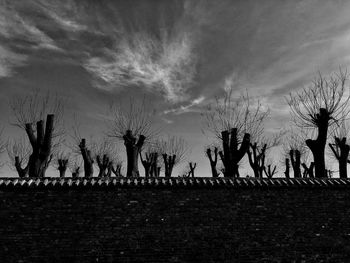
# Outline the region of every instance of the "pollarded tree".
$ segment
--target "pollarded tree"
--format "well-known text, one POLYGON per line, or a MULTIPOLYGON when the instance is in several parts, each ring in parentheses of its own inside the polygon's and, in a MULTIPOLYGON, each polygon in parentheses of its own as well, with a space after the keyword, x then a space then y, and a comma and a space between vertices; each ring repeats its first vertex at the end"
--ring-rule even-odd
POLYGON ((103 139, 99 140, 94 143, 93 150, 98 168, 99 168, 99 172, 98 177, 110 177, 113 171, 118 168, 114 168, 114 163, 119 163, 119 159, 117 149, 110 139, 106 138, 101 138, 103 139))
POLYGON ((161 140, 159 144, 160 146, 160 153, 163 158, 164 169, 165 177, 171 177, 174 167, 175 167, 183 161, 184 161, 188 152, 188 148, 186 143, 185 140, 180 137, 174 136, 168 136, 168 138, 161 140))
POLYGON ((218 147, 213 147, 208 146, 206 149, 205 153, 207 157, 209 160, 211 169, 212 177, 216 178, 217 177, 219 176, 220 172, 218 172, 217 167, 216 169, 218 158, 218 147))
POLYGON ((349 156, 350 147, 347 143, 346 141, 348 136, 348 130, 345 123, 345 119, 334 132, 333 137, 334 135, 332 143, 329 143, 329 146, 334 156, 338 162, 339 168, 339 177, 342 178, 347 178, 347 163, 349 163, 350 162, 348 158, 349 156))
POLYGON ((9 156, 10 164, 10 168, 16 170, 17 173, 20 178, 23 178, 28 176, 28 170, 29 166, 28 162, 29 156, 31 152, 31 148, 27 141, 25 137, 22 137, 15 140, 11 139, 7 142, 6 148, 8 156, 9 156))
POLYGON ((66 174, 66 172, 69 166, 69 160, 70 156, 68 153, 61 151, 54 155, 56 156, 54 157, 55 161, 55 166, 59 173, 60 178, 64 178, 66 174))
POLYGON ((291 93, 287 101, 290 107, 294 122, 301 128, 310 128, 318 130, 316 139, 307 139, 305 142, 310 149, 313 155, 315 167, 315 176, 318 178, 327 177, 325 165, 325 148, 327 141, 329 127, 340 121, 348 115, 350 109, 348 103, 350 99, 350 93, 346 91, 346 83, 348 78, 348 74, 340 69, 338 74, 334 74, 327 78, 322 76, 321 73, 315 79, 310 87, 294 93, 291 93))
POLYGON ((63 133, 62 119, 63 113, 63 105, 61 99, 48 93, 42 97, 39 90, 37 91, 29 95, 22 97, 17 97, 13 98, 10 104, 15 120, 13 124, 25 131, 30 143, 32 149, 28 159, 28 173, 30 177, 44 177, 47 169, 51 161, 55 149, 60 142, 61 137, 63 133), (46 121, 44 121, 45 115, 46 117, 46 121))
POLYGON ((277 172, 277 166, 272 164, 272 161, 269 157, 268 160, 267 159, 266 164, 263 169, 267 178, 271 179, 277 172))
POLYGON ((72 132, 71 137, 73 141, 69 146, 72 150, 75 156, 79 155, 82 157, 84 169, 84 176, 88 178, 93 177, 94 171, 94 156, 93 152, 95 145, 93 141, 92 136, 90 136, 89 140, 85 140, 87 139, 85 137, 81 135, 81 130, 79 121, 78 121, 76 116, 74 116, 74 123, 72 127, 72 132))
POLYGON ((79 177, 80 171, 81 171, 80 169, 82 165, 82 161, 80 156, 76 156, 71 160, 73 161, 69 162, 69 168, 71 172, 72 176, 72 178, 76 178, 79 177))
POLYGON ((302 178, 301 166, 305 167, 307 165, 301 161, 306 158, 307 150, 305 143, 305 139, 308 135, 304 131, 294 127, 291 127, 286 133, 283 139, 283 152, 282 157, 283 155, 283 161, 285 162, 286 170, 285 174, 288 179, 289 177, 289 168, 291 164, 293 170, 294 178, 302 178))
POLYGON ((161 164, 158 157, 159 157, 161 149, 161 144, 163 143, 159 140, 156 140, 149 143, 144 147, 140 153, 140 159, 145 171, 145 177, 159 177, 161 168, 161 164))
POLYGON ((123 141, 126 149, 127 161, 127 177, 139 177, 138 160, 142 148, 146 142, 152 138, 152 136, 156 134, 152 127, 152 114, 147 108, 146 101, 144 98, 142 102, 140 102, 130 99, 128 107, 125 107, 113 105, 111 108, 112 115, 112 120, 109 124, 109 136, 118 138, 123 141))
POLYGON ((224 165, 224 177, 239 177, 239 163, 247 152, 252 138, 257 138, 263 133, 263 123, 269 113, 269 110, 264 108, 259 101, 256 101, 250 98, 248 94, 235 98, 233 95, 233 88, 231 87, 225 94, 223 98, 217 98, 213 106, 210 105, 202 115, 204 120, 205 129, 212 133, 222 144, 222 151, 219 151, 219 155, 224 165))
POLYGON ((248 157, 249 163, 252 169, 253 169, 255 179, 256 178, 262 178, 264 173, 265 169, 267 169, 265 166, 266 157, 272 148, 278 146, 285 131, 281 131, 268 137, 261 135, 256 138, 252 138, 251 141, 250 145, 248 149, 248 157))

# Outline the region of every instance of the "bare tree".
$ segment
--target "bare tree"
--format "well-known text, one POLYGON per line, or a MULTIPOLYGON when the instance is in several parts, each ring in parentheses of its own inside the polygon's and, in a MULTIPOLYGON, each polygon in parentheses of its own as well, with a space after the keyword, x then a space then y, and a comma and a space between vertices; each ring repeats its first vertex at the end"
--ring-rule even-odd
POLYGON ((238 98, 233 98, 233 90, 231 87, 227 92, 222 99, 217 98, 213 106, 210 105, 202 115, 204 119, 204 123, 207 130, 213 134, 222 144, 222 150, 218 153, 224 165, 224 177, 239 177, 239 163, 248 150, 251 138, 257 138, 263 133, 263 123, 270 112, 262 106, 259 101, 252 100, 247 94, 243 95, 238 98))
POLYGON ((270 159, 269 159, 266 161, 267 163, 263 168, 264 171, 267 177, 267 178, 271 179, 277 172, 277 166, 272 164, 272 160, 270 159))
POLYGON ((28 173, 30 177, 44 177, 47 169, 52 159, 54 149, 55 149, 60 141, 61 136, 63 132, 62 120, 63 108, 62 100, 48 93, 44 96, 41 95, 39 89, 37 91, 29 95, 22 97, 15 97, 10 103, 11 108, 15 118, 14 125, 24 130, 27 135, 32 148, 32 151, 28 160, 28 173), (46 114, 46 122, 43 121, 46 114))
POLYGON ((127 160, 127 177, 139 177, 138 158, 145 142, 151 139, 157 133, 152 128, 152 114, 147 109, 146 101, 145 99, 140 103, 132 99, 130 99, 128 107, 123 108, 120 106, 113 105, 111 108, 111 112, 113 113, 112 120, 109 124, 109 135, 117 138, 123 141, 126 148, 127 160))
POLYGON ((173 136, 168 136, 168 138, 161 140, 159 144, 160 144, 160 152, 163 158, 165 177, 171 177, 174 167, 180 163, 184 160, 188 152, 188 148, 186 143, 185 140, 179 137, 173 136))
POLYGON ((333 139, 332 143, 329 143, 329 146, 333 154, 333 155, 338 162, 339 172, 339 177, 342 178, 347 178, 347 163, 349 163, 350 162, 348 158, 349 157, 350 147, 347 143, 346 141, 348 136, 348 127, 346 127, 346 124, 344 119, 340 124, 338 128, 334 130, 333 135, 333 139))
POLYGON ((100 140, 95 142, 93 148, 93 150, 98 168, 99 168, 99 172, 98 177, 110 177, 114 169, 113 162, 118 162, 119 159, 118 154, 117 148, 114 143, 113 144, 111 140, 107 138, 103 138, 100 140))
POLYGON ((218 147, 213 147, 215 148, 209 147, 207 147, 205 153, 209 160, 211 169, 212 177, 216 178, 217 177, 218 177, 220 173, 218 172, 216 167, 218 158, 218 147))
POLYGON ((56 169, 59 171, 60 177, 61 178, 65 177, 66 172, 69 165, 69 159, 70 157, 68 153, 61 151, 55 155, 55 157, 56 169))
POLYGON ((328 79, 324 77, 319 73, 318 77, 313 81, 311 87, 302 90, 294 93, 291 93, 287 101, 290 107, 294 122, 301 128, 308 128, 317 129, 317 135, 316 139, 306 139, 306 144, 310 149, 313 155, 315 167, 315 176, 319 178, 327 177, 325 165, 325 150, 328 134, 328 128, 348 115, 350 109, 348 105, 350 98, 350 93, 345 94, 345 88, 348 74, 340 69, 339 73, 331 75, 328 79))
POLYGON ((86 139, 82 138, 79 144, 79 147, 84 164, 84 173, 85 177, 92 177, 94 172, 93 163, 94 165, 94 159, 91 151, 88 147, 86 143, 86 139))
POLYGON ((187 176, 191 177, 195 177, 194 172, 195 169, 197 165, 197 163, 189 162, 189 169, 190 167, 189 175, 187 176))
POLYGON ((287 131, 283 139, 283 152, 282 157, 286 164, 286 169, 291 165, 294 174, 294 178, 300 178, 305 175, 306 171, 311 172, 311 169, 305 170, 305 169, 308 158, 308 150, 306 144, 305 146, 305 141, 307 137, 312 135, 311 133, 297 127, 291 126, 287 131), (302 166, 304 170, 303 176, 301 171, 302 166))
POLYGON ((21 137, 21 138, 14 140, 9 140, 6 145, 7 154, 8 154, 11 163, 10 167, 15 169, 19 177, 23 178, 28 176, 28 172, 29 166, 28 162, 29 156, 31 152, 31 148, 29 144, 27 142, 25 137, 21 137), (24 163, 26 165, 23 167, 24 163))
POLYGON ((72 174, 72 177, 75 178, 79 177, 80 171, 81 165, 82 167, 82 160, 79 158, 81 157, 75 156, 71 162, 69 164, 69 168, 72 174))

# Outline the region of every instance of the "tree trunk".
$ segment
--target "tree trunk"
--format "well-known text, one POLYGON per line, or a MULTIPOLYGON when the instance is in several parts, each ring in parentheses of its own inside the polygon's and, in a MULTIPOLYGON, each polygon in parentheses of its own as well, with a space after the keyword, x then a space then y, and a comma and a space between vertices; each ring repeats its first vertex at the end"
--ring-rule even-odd
POLYGON ((317 123, 316 123, 318 130, 318 135, 316 140, 314 140, 310 139, 306 140, 306 144, 310 149, 312 153, 314 158, 315 168, 315 177, 318 178, 322 178, 327 177, 325 166, 325 147, 327 139, 328 128, 329 120, 329 114, 326 109, 322 108, 321 107, 318 115, 317 113, 317 123))
POLYGON ((301 178, 301 171, 300 167, 301 163, 300 161, 301 155, 299 150, 290 150, 289 154, 290 156, 291 161, 293 170, 294 172, 294 178, 301 178))
POLYGON ((15 156, 15 167, 18 174, 20 178, 23 178, 27 176, 28 174, 28 165, 24 168, 22 168, 20 158, 19 160, 19 156, 15 156))
POLYGON ((174 165, 175 165, 176 155, 168 156, 167 154, 163 154, 163 157, 165 169, 165 177, 171 177, 174 165))
POLYGON ((43 120, 38 121, 36 124, 37 135, 35 136, 33 128, 31 123, 27 123, 25 126, 25 129, 32 147, 32 152, 29 158, 28 165, 28 172, 30 177, 44 177, 47 169, 52 159, 51 151, 52 145, 52 139, 54 119, 54 114, 48 114, 46 120, 46 125, 44 131, 44 124, 43 120))
POLYGON ((290 168, 289 159, 287 158, 286 157, 285 162, 286 169, 284 173, 286 178, 290 178, 290 168))
POLYGON ((209 160, 211 169, 212 177, 216 178, 216 177, 220 176, 219 175, 216 168, 217 162, 218 153, 218 149, 216 146, 214 149, 214 159, 212 156, 211 149, 207 147, 206 154, 209 160))
POLYGON ((85 177, 92 177, 94 172, 93 165, 94 162, 92 157, 91 155, 91 151, 87 149, 86 144, 86 140, 84 139, 82 139, 80 144, 79 145, 80 150, 83 158, 84 164, 84 171, 85 177))
POLYGON ((337 137, 334 137, 335 141, 335 146, 338 148, 334 149, 333 144, 329 144, 330 147, 335 156, 338 161, 339 169, 339 177, 342 178, 347 178, 347 169, 348 157, 350 149, 350 147, 347 143, 346 145, 346 138, 344 137, 341 139, 337 137), (339 151, 335 150, 338 149, 339 149, 339 151))
POLYGON ((238 169, 239 163, 245 154, 248 150, 250 141, 250 136, 247 132, 244 136, 241 144, 239 150, 238 147, 237 128, 234 128, 230 130, 230 132, 226 130, 221 133, 222 139, 223 151, 219 152, 220 157, 224 165, 224 177, 239 177, 239 173, 238 169))
POLYGON ((138 157, 145 140, 145 136, 141 135, 140 135, 138 140, 136 143, 136 137, 133 135, 131 130, 127 130, 125 135, 123 136, 124 142, 125 148, 126 146, 127 160, 127 177, 139 177, 138 161, 138 157))

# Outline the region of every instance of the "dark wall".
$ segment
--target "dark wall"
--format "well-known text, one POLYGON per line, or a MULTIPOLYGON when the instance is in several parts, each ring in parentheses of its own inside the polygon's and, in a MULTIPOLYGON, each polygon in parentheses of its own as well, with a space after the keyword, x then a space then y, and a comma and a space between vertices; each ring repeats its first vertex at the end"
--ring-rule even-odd
POLYGON ((132 188, 37 188, 13 188, 0 190, 0 262, 234 262, 274 262, 305 259, 309 262, 318 262, 322 260, 329 260, 349 262, 350 256, 350 189, 307 188, 303 189, 293 188, 236 189, 224 187, 220 188, 132 188))

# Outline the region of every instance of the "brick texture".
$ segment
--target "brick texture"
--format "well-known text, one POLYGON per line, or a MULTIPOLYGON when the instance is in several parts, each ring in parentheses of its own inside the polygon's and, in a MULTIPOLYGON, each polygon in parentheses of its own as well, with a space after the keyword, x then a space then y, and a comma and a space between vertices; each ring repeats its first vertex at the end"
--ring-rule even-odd
POLYGON ((239 188, 218 187, 214 188, 159 187, 99 188, 90 187, 78 188, 12 187, 0 189, 0 262, 323 262, 350 262, 350 188, 344 188, 239 188))

